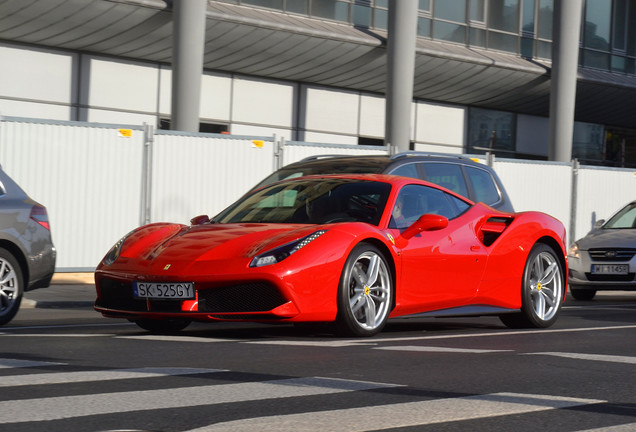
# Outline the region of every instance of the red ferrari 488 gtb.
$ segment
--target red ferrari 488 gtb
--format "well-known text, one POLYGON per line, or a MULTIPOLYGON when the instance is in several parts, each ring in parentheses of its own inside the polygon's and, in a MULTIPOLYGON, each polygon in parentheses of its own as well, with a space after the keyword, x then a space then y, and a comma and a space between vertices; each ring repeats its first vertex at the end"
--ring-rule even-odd
POLYGON ((95 272, 97 295, 95 309, 108 317, 126 318, 151 331, 178 331, 193 321, 252 321, 273 323, 332 322, 339 333, 352 336, 371 336, 381 331, 390 317, 496 315, 509 327, 548 327, 555 322, 566 294, 567 262, 564 245, 565 229, 558 220, 539 212, 507 213, 471 201, 439 186, 411 178, 383 175, 331 175, 296 178, 269 185, 245 196, 211 220, 206 215, 193 218, 189 226, 171 223, 155 223, 137 228, 119 240, 106 255, 95 272))

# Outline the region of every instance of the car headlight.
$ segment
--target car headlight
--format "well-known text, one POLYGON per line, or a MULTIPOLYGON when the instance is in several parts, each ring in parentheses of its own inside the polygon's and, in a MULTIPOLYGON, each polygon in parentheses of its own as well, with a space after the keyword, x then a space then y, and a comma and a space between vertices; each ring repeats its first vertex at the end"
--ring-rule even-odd
POLYGON ((579 248, 577 244, 575 243, 573 244, 572 244, 568 250, 568 257, 575 258, 580 258, 579 248))
POLYGON ((280 262, 311 242, 326 232, 326 230, 319 230, 307 236, 258 255, 254 257, 250 263, 250 267, 262 267, 280 262))
POLYGON ((116 261, 120 254, 125 241, 130 235, 136 231, 135 229, 120 239, 109 251, 103 259, 103 263, 106 265, 112 265, 116 261))

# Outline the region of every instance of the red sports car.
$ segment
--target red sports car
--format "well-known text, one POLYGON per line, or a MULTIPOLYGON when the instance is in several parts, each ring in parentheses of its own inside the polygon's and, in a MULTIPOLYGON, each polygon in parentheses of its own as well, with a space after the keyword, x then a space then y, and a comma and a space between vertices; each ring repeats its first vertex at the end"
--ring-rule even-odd
POLYGON ((206 216, 195 217, 189 226, 172 223, 154 223, 136 229, 121 239, 106 255, 95 272, 97 295, 95 309, 108 317, 126 318, 151 331, 179 331, 193 321, 254 321, 275 323, 332 322, 339 333, 351 336, 371 336, 381 331, 390 317, 496 315, 509 327, 548 327, 555 322, 566 294, 567 262, 564 245, 565 229, 558 220, 539 212, 505 213, 471 201, 439 186, 410 178, 382 175, 335 175, 305 177, 277 182, 245 196, 211 220, 206 216))

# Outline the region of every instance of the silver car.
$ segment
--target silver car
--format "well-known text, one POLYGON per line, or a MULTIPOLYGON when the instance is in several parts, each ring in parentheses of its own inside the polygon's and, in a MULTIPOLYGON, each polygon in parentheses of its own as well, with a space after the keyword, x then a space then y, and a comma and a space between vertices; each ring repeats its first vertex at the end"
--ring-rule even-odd
POLYGON ((46 208, 33 200, 0 168, 0 325, 8 323, 18 311, 24 291, 49 286, 55 267, 56 251, 52 241, 48 216, 46 208))
POLYGON ((598 290, 636 290, 636 200, 621 209, 607 221, 599 220, 592 231, 574 243, 568 251, 569 265, 569 283, 571 296, 579 300, 591 300, 598 290))

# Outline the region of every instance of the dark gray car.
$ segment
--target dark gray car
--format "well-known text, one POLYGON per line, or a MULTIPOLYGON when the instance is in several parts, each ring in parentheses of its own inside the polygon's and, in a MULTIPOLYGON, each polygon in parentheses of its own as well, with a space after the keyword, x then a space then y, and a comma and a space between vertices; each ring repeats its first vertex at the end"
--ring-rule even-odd
POLYGON ((48 216, 46 208, 33 200, 0 168, 0 325, 7 324, 18 312, 24 291, 49 286, 55 267, 56 252, 52 240, 48 216))
POLYGON ((313 156, 281 168, 258 184, 255 189, 274 182, 288 178, 310 175, 351 173, 362 174, 366 173, 389 174, 415 178, 431 182, 439 185, 466 197, 475 202, 482 202, 501 211, 514 212, 513 207, 507 194, 501 182, 496 174, 490 167, 463 156, 454 155, 414 152, 408 152, 390 156, 313 156))

